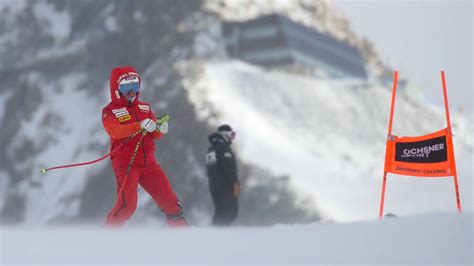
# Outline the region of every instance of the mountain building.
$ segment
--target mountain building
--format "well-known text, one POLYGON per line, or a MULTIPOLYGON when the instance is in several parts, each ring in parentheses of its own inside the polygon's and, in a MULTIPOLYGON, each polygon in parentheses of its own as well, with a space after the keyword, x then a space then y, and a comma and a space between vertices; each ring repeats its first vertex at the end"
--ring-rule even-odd
POLYGON ((270 67, 300 65, 322 72, 327 76, 333 78, 355 78, 366 79, 367 75, 361 55, 357 48, 318 31, 295 22, 284 16, 277 14, 272 14, 241 22, 235 22, 227 21, 222 24, 222 30, 228 55, 254 64, 270 67))

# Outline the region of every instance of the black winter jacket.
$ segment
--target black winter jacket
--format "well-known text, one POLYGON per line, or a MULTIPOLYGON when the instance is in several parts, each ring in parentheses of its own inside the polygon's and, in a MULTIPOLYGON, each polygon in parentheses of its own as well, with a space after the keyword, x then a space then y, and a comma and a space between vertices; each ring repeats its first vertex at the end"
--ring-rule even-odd
POLYGON ((226 141, 222 135, 218 133, 214 133, 209 136, 209 141, 211 145, 207 151, 206 155, 207 175, 208 175, 211 192, 224 192, 233 193, 233 187, 236 182, 238 182, 236 161, 235 156, 230 147, 230 143, 226 141))

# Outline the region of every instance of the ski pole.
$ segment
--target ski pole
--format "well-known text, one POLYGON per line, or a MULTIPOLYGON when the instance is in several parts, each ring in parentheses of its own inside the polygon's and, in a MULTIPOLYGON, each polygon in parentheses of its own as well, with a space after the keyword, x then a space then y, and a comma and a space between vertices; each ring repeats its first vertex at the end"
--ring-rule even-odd
MULTIPOLYGON (((133 153, 130 161, 128 165, 126 173, 118 194, 118 196, 122 193, 124 186, 125 183, 128 177, 128 175, 130 171, 136 156, 140 145, 144 137, 147 133, 146 129, 145 131, 144 129, 140 137, 140 138, 137 143, 135 149, 133 153)), ((166 122, 170 119, 169 115, 167 115, 160 119, 157 119, 156 123, 160 124, 164 122, 166 122)))
POLYGON ((90 161, 81 163, 66 165, 52 167, 48 168, 44 168, 40 169, 40 173, 44 174, 45 173, 52 170, 64 168, 68 168, 86 165, 95 163, 100 161, 110 156, 117 151, 125 144, 127 143, 133 138, 140 133, 141 133, 141 129, 133 134, 128 138, 120 145, 107 154, 95 160, 90 161))
POLYGON ((137 154, 139 147, 143 139, 147 132, 148 131, 144 130, 141 135, 140 138, 137 143, 133 153, 130 161, 128 165, 126 173, 123 181, 120 187, 120 189, 117 195, 117 201, 124 189, 125 185, 126 182, 130 171, 133 163, 137 154))
POLYGON ((138 151, 140 144, 147 132, 148 131, 143 131, 140 137, 140 138, 137 143, 133 153, 129 164, 127 170, 126 174, 127 176, 129 172, 134 161, 138 151))

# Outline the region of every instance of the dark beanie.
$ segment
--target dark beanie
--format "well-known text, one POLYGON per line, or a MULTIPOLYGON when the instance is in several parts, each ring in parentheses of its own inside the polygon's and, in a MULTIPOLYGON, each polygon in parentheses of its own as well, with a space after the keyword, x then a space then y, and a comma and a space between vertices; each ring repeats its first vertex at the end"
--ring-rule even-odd
POLYGON ((229 125, 225 124, 226 125, 222 125, 218 127, 217 131, 233 131, 231 127, 229 125))

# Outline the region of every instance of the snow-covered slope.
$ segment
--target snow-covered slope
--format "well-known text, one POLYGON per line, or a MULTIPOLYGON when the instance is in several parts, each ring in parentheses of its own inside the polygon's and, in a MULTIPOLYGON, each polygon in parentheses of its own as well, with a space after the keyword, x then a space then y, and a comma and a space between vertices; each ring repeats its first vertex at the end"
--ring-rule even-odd
MULTIPOLYGON (((188 218, 195 223, 207 223, 213 214, 202 155, 207 147, 207 135, 215 129, 205 121, 197 121, 193 104, 189 102, 182 84, 183 77, 175 69, 176 65, 193 57, 225 58, 222 47, 224 41, 219 34, 220 22, 224 19, 245 19, 250 13, 240 12, 251 5, 252 16, 278 11, 304 23, 343 38, 351 32, 347 22, 341 24, 342 18, 333 16, 328 2, 313 2, 309 0, 245 2, 229 1, 227 6, 221 1, 197 1, 176 0, 171 4, 165 1, 116 1, 6 0, 0 2, 0 74, 4 77, 0 91, 0 114, 2 126, 0 133, 0 192, 1 222, 8 224, 58 224, 84 221, 101 223, 105 214, 114 201, 114 176, 107 161, 92 166, 50 172, 46 175, 39 175, 39 168, 90 160, 105 154, 109 143, 100 122, 100 111, 109 101, 107 80, 111 69, 118 65, 134 65, 143 77, 143 100, 149 101, 156 114, 171 114, 171 133, 158 144, 157 158, 166 171, 185 208, 188 218)), ((291 189, 284 178, 275 183, 267 173, 259 172, 259 180, 241 196, 242 211, 237 222, 243 224, 272 224, 276 222, 301 222, 319 219, 316 209, 306 207, 301 209, 294 201, 291 189), (263 209, 268 213, 262 216, 263 209)), ((157 223, 163 216, 146 194, 140 192, 140 205, 133 222, 151 221, 157 223)), ((246 164, 241 168, 242 172, 255 172, 254 166, 246 164)))
MULTIPOLYGON (((288 175, 301 193, 312 195, 321 209, 330 217, 337 220, 369 219, 377 216, 378 210, 384 159, 385 137, 387 133, 388 116, 391 93, 389 88, 375 84, 369 84, 356 80, 320 80, 279 72, 271 72, 238 61, 234 62, 195 62, 194 69, 202 69, 199 73, 188 73, 191 78, 186 82, 190 101, 194 103, 199 117, 214 126, 225 121, 237 130, 236 149, 242 160, 265 168, 277 175, 288 175)), ((403 215, 438 210, 455 210, 455 202, 452 178, 422 180, 410 177, 389 176, 386 201, 386 211, 403 215)), ((398 93, 393 133, 397 135, 420 135, 436 131, 446 126, 443 110, 432 106, 423 100, 421 92, 409 86, 398 93)), ((470 163, 473 157, 472 122, 454 112, 453 117, 454 144, 458 166, 461 198, 465 209, 472 210, 472 171, 470 163)))
POLYGON ((135 228, 121 231, 107 231, 98 229, 54 228, 34 230, 22 228, 3 228, 0 245, 0 265, 22 264, 47 265, 119 265, 198 264, 203 265, 216 264, 220 265, 239 264, 282 264, 289 265, 304 264, 365 264, 430 264, 449 265, 460 264, 473 265, 473 253, 472 214, 438 213, 427 215, 379 221, 338 224, 279 225, 268 228, 259 227, 226 229, 206 228, 194 228, 175 230, 135 228))
POLYGON ((18 169, 24 168, 26 172, 33 170, 33 174, 29 180, 21 183, 19 192, 28 196, 25 202, 25 225, 32 225, 44 224, 59 216, 73 216, 78 214, 81 201, 80 194, 86 184, 84 178, 94 173, 86 167, 78 168, 73 171, 53 171, 43 175, 39 173, 39 169, 51 165, 52 161, 58 165, 87 161, 99 157, 107 152, 108 137, 102 134, 97 134, 97 130, 101 125, 101 121, 97 114, 97 107, 107 102, 108 94, 104 89, 103 97, 91 97, 86 91, 78 89, 86 78, 82 75, 75 75, 65 76, 57 82, 51 82, 37 75, 31 75, 30 79, 37 85, 40 95, 47 95, 54 91, 55 97, 46 97, 42 103, 46 106, 34 113, 30 121, 24 121, 20 128, 14 141, 8 148, 7 153, 13 153, 21 149, 25 139, 30 140, 36 154, 33 160, 19 162, 14 166, 18 169), (88 123, 82 122, 86 116, 88 123), (48 184, 34 186, 36 184, 48 184))
MULTIPOLYGON (((0 145, 0 191, 1 223, 19 225, 64 224, 86 222, 101 224, 115 198, 114 177, 108 160, 87 167, 53 171, 41 176, 38 168, 84 161, 94 159, 106 153, 110 142, 100 123, 101 109, 109 102, 108 77, 111 69, 118 65, 134 65, 143 77, 142 98, 150 103, 155 114, 171 114, 170 133, 159 142, 156 154, 184 206, 188 219, 194 223, 207 224, 212 216, 212 203, 209 194, 203 155, 207 147, 207 135, 214 131, 217 124, 227 121, 237 128, 238 134, 236 148, 243 161, 240 173, 244 184, 237 224, 244 225, 308 222, 323 219, 320 207, 329 218, 344 220, 372 218, 377 212, 389 95, 387 88, 374 84, 368 85, 355 81, 318 80, 280 73, 269 73, 241 63, 194 63, 196 59, 208 60, 213 59, 226 60, 220 28, 221 20, 242 20, 269 13, 278 12, 308 26, 320 30, 358 47, 364 55, 371 76, 383 76, 384 68, 369 42, 355 35, 350 28, 350 23, 332 7, 331 1, 293 0, 244 1, 186 0, 141 2, 123 0, 83 1, 42 0, 38 1, 2 0, 0 4, 0 73, 3 78, 0 90, 0 145)), ((387 193, 387 210, 402 214, 433 210, 452 210, 454 203, 451 180, 417 180, 399 177, 393 183, 390 177, 387 193)), ((396 117, 395 134, 422 134, 445 126, 442 111, 431 107, 418 97, 400 94, 396 117), (425 109, 426 120, 415 119, 425 109), (398 111, 406 114, 409 119, 401 121, 398 111)), ((466 209, 471 208, 472 122, 453 113, 455 140, 460 176, 461 198, 466 209)), ((163 216, 148 195, 140 191, 139 208, 131 223, 163 223, 163 216)))

